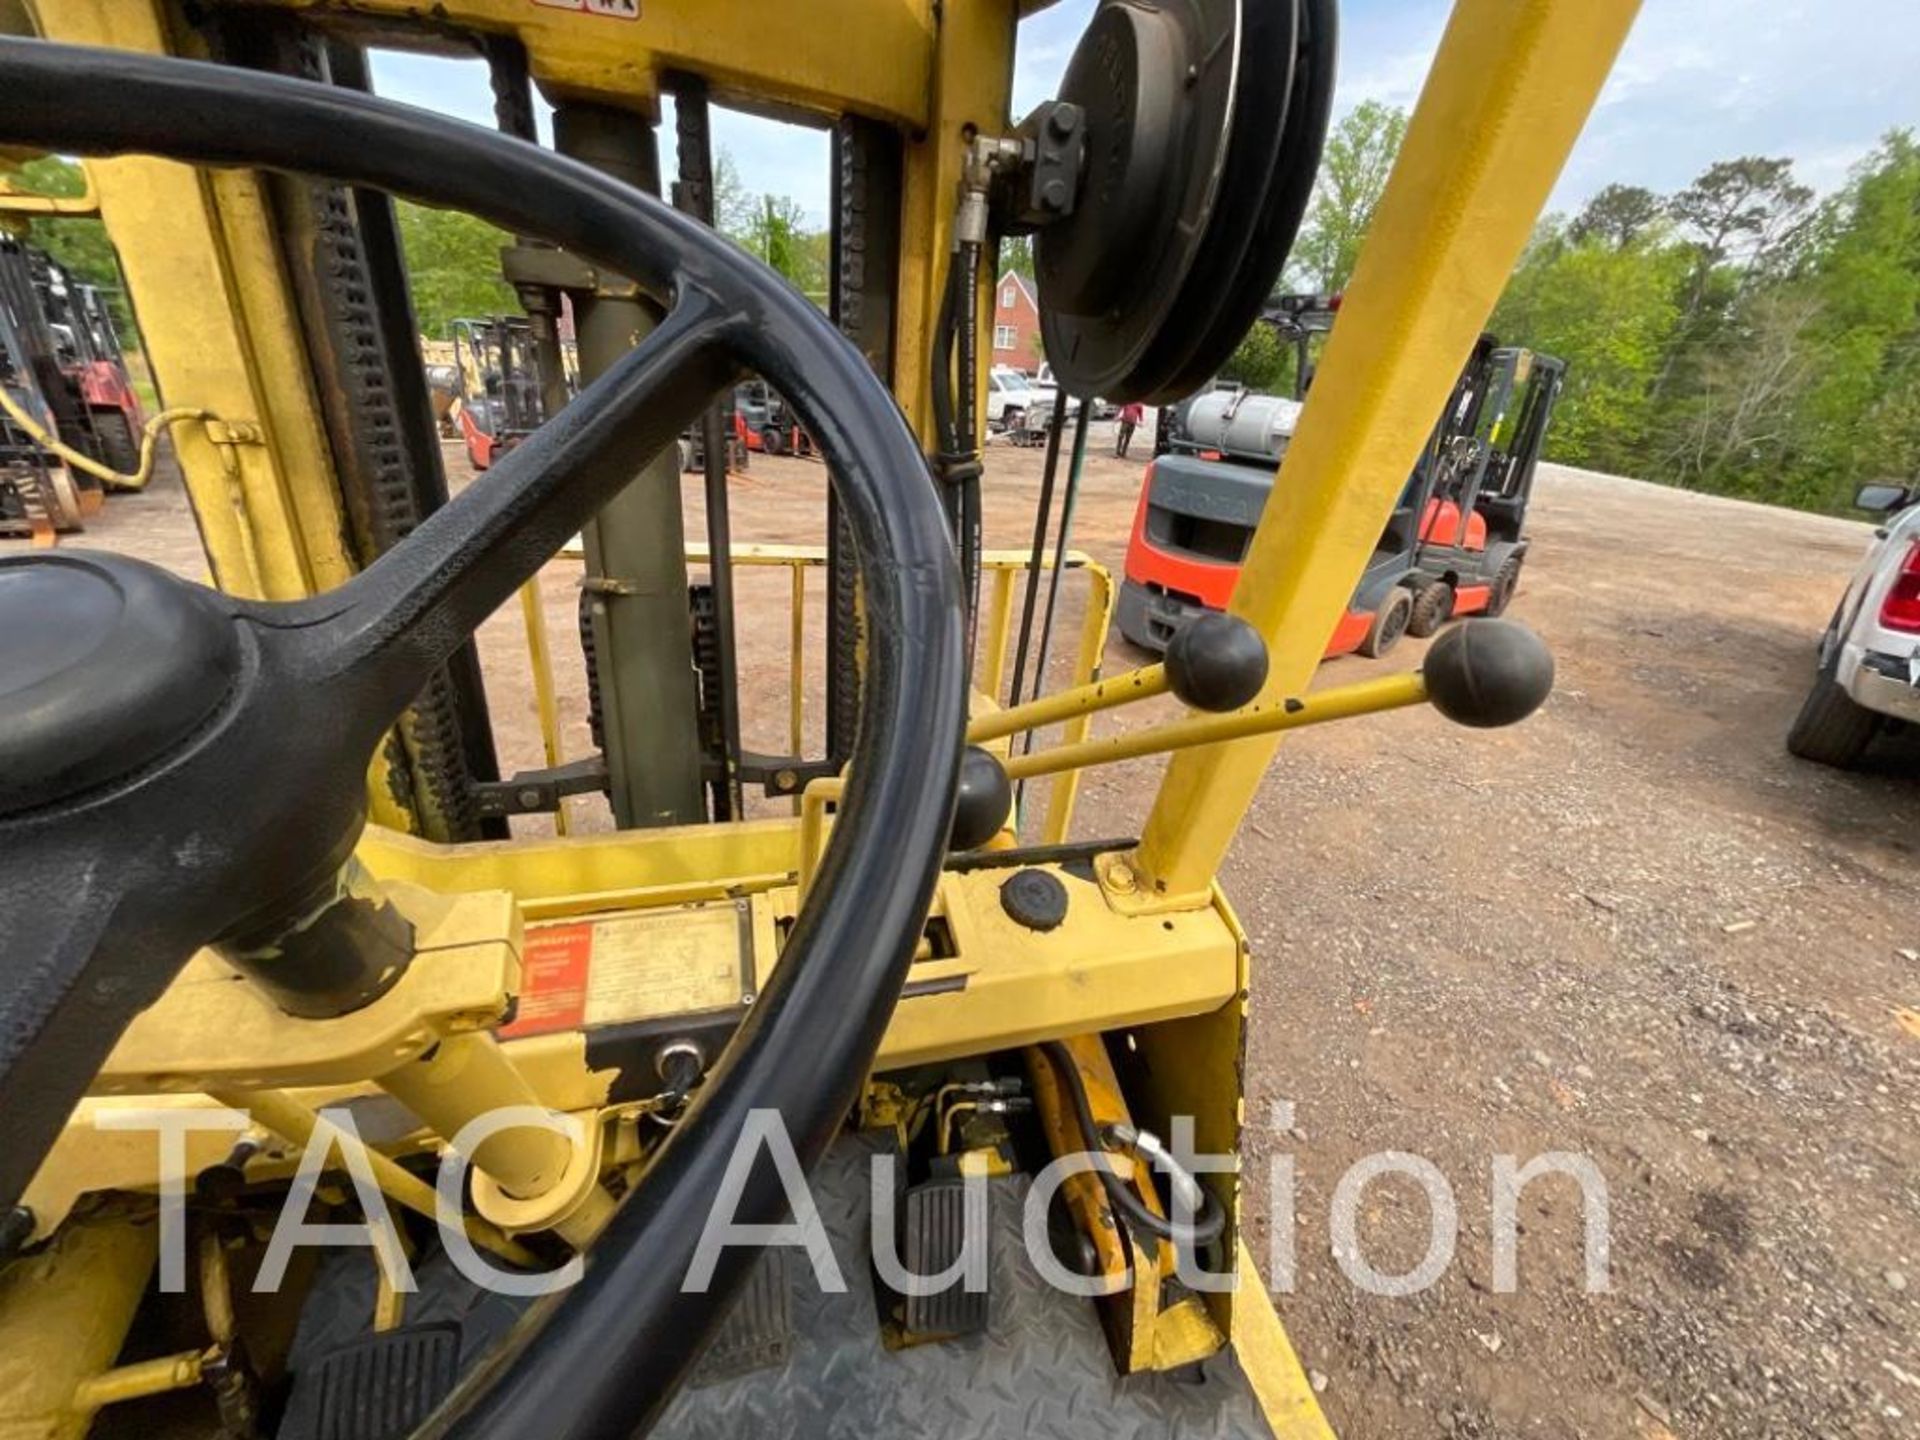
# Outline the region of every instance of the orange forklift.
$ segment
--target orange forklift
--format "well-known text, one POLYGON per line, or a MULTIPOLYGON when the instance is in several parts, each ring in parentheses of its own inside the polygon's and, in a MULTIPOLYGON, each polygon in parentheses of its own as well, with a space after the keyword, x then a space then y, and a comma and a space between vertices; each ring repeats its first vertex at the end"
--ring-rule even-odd
MULTIPOLYGON (((1565 361, 1481 335, 1328 643, 1325 655, 1383 655, 1405 635, 1429 636, 1454 617, 1503 614, 1514 595, 1528 547, 1524 526, 1535 473, 1566 370, 1565 361)), ((1225 608, 1313 377, 1313 340, 1329 331, 1339 307, 1339 296, 1287 296, 1271 304, 1262 318, 1296 346, 1292 397, 1225 388, 1203 392, 1178 407, 1147 470, 1127 552, 1116 622, 1134 645, 1159 653, 1192 617, 1225 608)))
POLYGON ((530 322, 522 316, 495 316, 479 319, 459 319, 454 322, 454 366, 460 393, 455 418, 469 460, 475 472, 482 472, 515 447, 546 418, 542 397, 542 381, 530 322))

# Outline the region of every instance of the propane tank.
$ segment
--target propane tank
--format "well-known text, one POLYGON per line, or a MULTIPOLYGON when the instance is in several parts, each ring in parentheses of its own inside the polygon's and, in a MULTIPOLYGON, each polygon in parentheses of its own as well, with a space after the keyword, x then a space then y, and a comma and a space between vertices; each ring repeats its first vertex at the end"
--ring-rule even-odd
POLYGON ((1283 456, 1303 405, 1293 399, 1243 390, 1225 390, 1199 395, 1187 405, 1182 426, 1187 448, 1219 451, 1224 455, 1258 461, 1277 461, 1283 456))

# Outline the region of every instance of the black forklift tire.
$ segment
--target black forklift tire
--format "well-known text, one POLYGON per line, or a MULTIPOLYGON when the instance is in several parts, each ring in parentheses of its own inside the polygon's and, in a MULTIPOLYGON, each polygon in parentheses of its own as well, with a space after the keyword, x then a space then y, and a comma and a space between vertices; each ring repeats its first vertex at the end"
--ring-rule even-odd
POLYGON ((1406 632, 1416 638, 1426 638, 1436 633, 1452 616, 1455 596, 1452 586, 1446 580, 1436 580, 1419 590, 1414 598, 1406 632))
POLYGON ((1413 596, 1405 587, 1396 585, 1383 600, 1365 637, 1358 648, 1359 653, 1368 658, 1378 658, 1393 648, 1407 631, 1413 608, 1413 596))
MULTIPOLYGON (((140 445, 124 412, 99 407, 91 412, 92 427, 97 443, 99 460, 109 468, 125 475, 133 475, 138 471, 140 463, 140 445)), ((130 488, 106 481, 106 488, 111 491, 130 488)))
POLYGON ((762 432, 762 444, 763 452, 769 455, 778 456, 785 454, 788 448, 786 436, 778 427, 770 427, 762 432))
POLYGON ((1491 586, 1485 613, 1489 617, 1499 617, 1505 612, 1517 590, 1518 581, 1524 560, 1524 554, 1516 554, 1507 558, 1500 567, 1491 586))
POLYGON ((1786 742, 1789 752, 1799 758, 1843 769, 1856 767, 1881 725, 1880 715, 1856 703, 1837 681, 1838 646, 1834 647, 1833 657, 1819 665, 1814 682, 1788 733, 1786 742))

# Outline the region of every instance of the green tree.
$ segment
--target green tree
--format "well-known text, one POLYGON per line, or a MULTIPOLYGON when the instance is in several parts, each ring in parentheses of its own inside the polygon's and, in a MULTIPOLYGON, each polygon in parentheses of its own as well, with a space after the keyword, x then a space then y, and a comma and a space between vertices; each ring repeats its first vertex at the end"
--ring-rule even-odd
POLYGON ((1349 279, 1407 129, 1406 111, 1370 100, 1361 103, 1334 127, 1327 140, 1311 206, 1293 250, 1290 265, 1302 287, 1330 293, 1342 289, 1349 279))
POLYGON ((1012 271, 1031 281, 1035 278, 1033 241, 1030 235, 1005 236, 1000 242, 999 259, 999 270, 1002 274, 1012 271))
POLYGON ((1791 492, 1783 484, 1785 459, 1799 447, 1799 403, 1815 373, 1816 347, 1810 342, 1822 308, 1819 297, 1806 285, 1768 287, 1752 294, 1721 327, 1713 344, 1696 355, 1688 367, 1686 389, 1670 388, 1661 406, 1652 449, 1659 459, 1657 478, 1765 499, 1783 499, 1791 492))
MULTIPOLYGON (((138 349, 138 338, 115 251, 104 225, 97 217, 35 217, 30 224, 27 238, 66 268, 79 281, 96 287, 105 299, 122 344, 138 349)), ((31 193, 67 198, 86 194, 86 175, 78 164, 53 156, 41 156, 24 164, 10 177, 16 188, 31 193)))
POLYGON ((1750 264, 1761 262, 1796 235, 1809 216, 1814 192, 1793 179, 1791 159, 1748 156, 1711 165, 1669 203, 1669 214, 1696 239, 1701 266, 1708 268, 1739 258, 1750 264))
POLYGON ((1859 481, 1889 476, 1912 477, 1920 467, 1920 148, 1911 132, 1898 130, 1856 169, 1847 188, 1820 212, 1802 264, 1803 279, 1820 306, 1807 335, 1814 352, 1803 392, 1795 408, 1795 441, 1792 451, 1779 459, 1784 501, 1823 508, 1842 507, 1859 481))
POLYGON ((1626 249, 1661 221, 1666 211, 1660 197, 1644 187, 1611 183, 1594 195, 1569 227, 1569 238, 1578 243, 1598 237, 1618 249, 1626 249))
POLYGON ((1536 233, 1495 312, 1490 328, 1504 340, 1554 354, 1569 362, 1568 378, 1547 439, 1550 458, 1633 474, 1645 472, 1643 447, 1650 419, 1651 387, 1679 318, 1675 296, 1688 259, 1680 247, 1633 244, 1620 249, 1598 236, 1573 242, 1563 221, 1549 216, 1536 233))
POLYGON ((722 234, 773 268, 805 294, 824 305, 828 298, 831 239, 829 231, 808 227, 804 209, 790 197, 767 194, 755 195, 748 191, 729 152, 723 148, 715 156, 713 180, 715 226, 722 234))
POLYGON ((1272 394, 1291 394, 1294 356, 1291 347, 1282 342, 1271 325, 1256 321, 1221 370, 1220 378, 1240 384, 1254 390, 1272 394))
POLYGON ((457 318, 520 313, 517 297, 501 275, 501 250, 513 240, 505 233, 466 213, 426 207, 402 200, 395 205, 417 326, 423 334, 441 339, 451 334, 451 322, 457 318))
POLYGON ((731 238, 743 241, 752 225, 757 199, 748 193, 730 152, 723 147, 716 152, 713 165, 713 195, 715 228, 731 238))
POLYGON ((805 223, 805 211, 790 196, 761 195, 749 218, 743 234, 733 237, 747 250, 766 263, 804 293, 822 302, 827 298, 828 232, 810 230, 805 223))

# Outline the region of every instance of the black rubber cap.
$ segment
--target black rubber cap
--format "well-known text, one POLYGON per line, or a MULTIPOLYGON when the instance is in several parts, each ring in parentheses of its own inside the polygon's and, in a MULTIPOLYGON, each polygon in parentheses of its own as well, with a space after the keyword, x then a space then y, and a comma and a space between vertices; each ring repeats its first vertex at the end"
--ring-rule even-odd
POLYGON ((1068 905, 1068 894, 1065 886, 1055 875, 1040 869, 1021 869, 1003 883, 999 893, 1003 911, 1018 924, 1038 932, 1052 931, 1065 921, 1068 905))
POLYGON ((1012 784, 996 756, 977 746, 969 746, 964 750, 959 777, 959 791, 950 833, 950 848, 954 850, 973 850, 988 842, 1002 829, 1012 805, 1012 784))
POLYGON ((10 815, 65 799, 135 771, 185 742, 224 701, 239 667, 238 650, 230 622, 193 587, 144 562, 103 554, 0 558, 0 815, 10 815))
POLYGON ((1522 625, 1504 619, 1469 619, 1444 631, 1430 646, 1421 667, 1432 705, 1451 720, 1479 729, 1511 725, 1536 711, 1552 690, 1555 666, 1551 652, 1539 637, 1522 625))
POLYGON ((1176 631, 1165 652, 1164 662, 1172 692, 1189 707, 1220 714, 1238 709, 1256 699, 1267 679, 1269 658, 1262 638, 1244 620, 1222 613, 1209 613, 1194 618, 1176 631))

